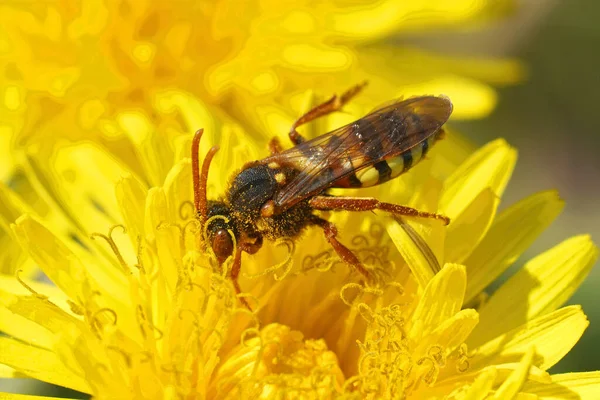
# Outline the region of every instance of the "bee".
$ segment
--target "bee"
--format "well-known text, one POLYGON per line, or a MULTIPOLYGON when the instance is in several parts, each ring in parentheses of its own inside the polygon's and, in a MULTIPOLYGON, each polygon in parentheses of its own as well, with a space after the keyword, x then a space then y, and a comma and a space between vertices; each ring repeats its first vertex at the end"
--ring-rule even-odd
MULTIPOLYGON (((365 197, 341 197, 332 195, 327 191, 332 188, 362 188, 382 184, 406 172, 427 154, 432 145, 443 136, 443 126, 452 114, 452 103, 447 97, 423 96, 394 101, 349 124, 307 141, 296 129, 300 126, 318 118, 339 110, 364 87, 364 83, 353 87, 340 96, 335 96, 305 113, 291 127, 289 137, 294 146, 284 151, 276 137, 269 144, 271 155, 263 159, 247 163, 234 175, 224 196, 218 200, 207 200, 206 191, 209 166, 219 147, 215 146, 208 151, 200 170, 198 150, 203 130, 196 132, 192 144, 192 160, 194 191, 194 204, 199 225, 206 231, 206 239, 220 265, 233 255, 230 276, 237 294, 241 293, 238 278, 241 268, 242 253, 253 254, 260 250, 264 240, 295 239, 309 226, 321 227, 326 239, 341 259, 369 280, 370 274, 355 255, 336 238, 338 232, 335 225, 315 213, 315 211, 364 211, 381 210, 399 218, 403 216, 440 219, 447 225, 450 220, 445 216, 365 197)), ((241 297, 242 303, 249 308, 248 303, 241 297)))

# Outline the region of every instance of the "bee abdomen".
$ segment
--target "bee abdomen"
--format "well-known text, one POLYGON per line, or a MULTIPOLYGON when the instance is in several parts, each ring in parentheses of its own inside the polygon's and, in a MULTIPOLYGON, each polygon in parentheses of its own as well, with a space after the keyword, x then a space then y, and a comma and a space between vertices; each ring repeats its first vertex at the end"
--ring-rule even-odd
POLYGON ((408 170, 419 162, 427 153, 432 143, 436 138, 433 136, 416 145, 416 146, 394 157, 382 160, 368 167, 355 172, 354 176, 351 180, 360 182, 360 187, 369 187, 383 183, 395 178, 408 170))

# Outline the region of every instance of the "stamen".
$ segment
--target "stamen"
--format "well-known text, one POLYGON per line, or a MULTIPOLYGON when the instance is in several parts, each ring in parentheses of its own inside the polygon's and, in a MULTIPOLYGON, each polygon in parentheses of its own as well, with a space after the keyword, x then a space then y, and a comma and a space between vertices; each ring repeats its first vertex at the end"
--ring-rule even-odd
POLYGON ((147 337, 145 326, 149 327, 159 335, 154 338, 156 340, 161 340, 163 337, 163 331, 158 328, 150 321, 146 317, 145 313, 142 306, 138 305, 136 309, 136 315, 137 321, 141 331, 143 337, 146 339, 147 337))
POLYGON ((420 366, 424 364, 425 362, 429 362, 431 365, 430 369, 427 372, 423 377, 423 380, 429 385, 427 386, 432 386, 435 382, 439 373, 439 369, 438 365, 432 357, 428 356, 423 357, 415 363, 420 366))
POLYGON ((140 272, 141 273, 145 275, 146 271, 143 265, 142 255, 143 249, 144 249, 142 240, 140 235, 138 235, 136 239, 137 245, 137 252, 136 256, 138 262, 134 265, 140 272))
MULTIPOLYGON (((255 302, 256 307, 251 307, 253 310, 258 308, 258 307, 260 303, 259 299, 257 297, 250 293, 244 292, 236 294, 236 298, 241 299, 243 299, 247 301, 247 299, 251 299, 254 304, 255 302)), ((241 307, 236 307, 236 310, 241 309, 246 309, 245 305, 244 307, 240 308, 241 307)))
POLYGON ((105 326, 100 322, 99 315, 103 314, 108 314, 112 317, 112 321, 108 324, 106 326, 110 325, 114 327, 116 327, 117 323, 117 313, 113 310, 109 308, 102 308, 94 312, 90 318, 90 324, 95 327, 99 329, 103 329, 105 326))
POLYGON ((325 272, 331 270, 335 263, 341 261, 340 259, 333 256, 332 250, 327 250, 320 253, 315 256, 308 255, 304 257, 301 270, 303 272, 309 271, 313 269, 319 272, 325 272))
POLYGON ((241 333, 240 342, 243 347, 250 347, 253 345, 248 343, 248 341, 254 338, 255 338, 259 339, 262 344, 262 338, 260 335, 260 330, 256 327, 249 327, 251 328, 247 328, 241 333), (247 337, 251 334, 255 336, 250 338, 247 337))
POLYGON ((442 346, 436 345, 432 345, 428 350, 427 354, 434 359, 437 364, 441 367, 444 367, 446 363, 446 360, 442 346))
POLYGON ((179 215, 181 220, 185 221, 192 217, 193 216, 195 211, 196 211, 194 207, 194 203, 188 200, 186 200, 180 204, 179 211, 179 215), (186 207, 188 210, 188 212, 186 212, 186 207))
POLYGON ((347 283, 341 288, 340 293, 340 297, 343 302, 349 307, 353 307, 353 304, 356 300, 363 292, 363 286, 357 283, 347 283), (352 289, 357 289, 358 291, 357 295, 355 296, 353 301, 349 301, 346 296, 346 292, 352 289))
POLYGON ((374 368, 379 368, 379 355, 377 352, 373 351, 373 352, 366 353, 361 356, 359 360, 359 364, 358 369, 359 375, 363 376, 366 375, 368 370, 370 370, 374 368), (369 361, 374 361, 376 365, 366 366, 365 367, 366 362, 371 362, 369 361))
POLYGON ((106 346, 107 350, 111 350, 122 356, 128 368, 131 368, 132 365, 131 358, 130 354, 126 352, 120 348, 116 346, 106 346))
POLYGON ((84 307, 68 299, 66 301, 69 306, 70 310, 75 314, 80 316, 84 316, 86 311, 84 307))
POLYGON ((288 252, 288 254, 285 260, 273 266, 266 269, 262 272, 255 274, 249 274, 243 273, 244 277, 252 279, 258 278, 266 275, 272 273, 275 280, 280 281, 289 275, 293 265, 293 256, 295 252, 295 245, 293 241, 288 239, 281 239, 276 242, 276 246, 286 245, 288 252), (279 276, 274 272, 280 269, 283 269, 283 272, 281 276, 279 276))
POLYGON ((456 366, 456 368, 459 373, 463 373, 467 371, 470 367, 470 363, 468 359, 469 358, 467 345, 464 343, 459 346, 458 350, 458 354, 459 362, 456 366))
POLYGON ((182 255, 186 253, 185 243, 184 228, 180 225, 178 223, 166 222, 163 221, 158 224, 156 228, 157 230, 161 230, 167 228, 176 228, 179 232, 179 236, 180 254, 183 254, 182 255))
POLYGON ((49 297, 38 293, 23 280, 20 276, 20 275, 23 271, 23 269, 19 269, 15 272, 15 276, 18 282, 28 291, 34 296, 37 298, 41 300, 48 301, 49 297))
POLYGON ((112 226, 109 230, 108 236, 100 233, 92 233, 90 236, 91 239, 94 240, 98 237, 104 239, 108 243, 123 269, 124 272, 129 273, 130 271, 128 266, 121 254, 117 246, 112 237, 113 232, 115 228, 121 228, 124 234, 128 233, 125 227, 126 226, 119 224, 112 226))

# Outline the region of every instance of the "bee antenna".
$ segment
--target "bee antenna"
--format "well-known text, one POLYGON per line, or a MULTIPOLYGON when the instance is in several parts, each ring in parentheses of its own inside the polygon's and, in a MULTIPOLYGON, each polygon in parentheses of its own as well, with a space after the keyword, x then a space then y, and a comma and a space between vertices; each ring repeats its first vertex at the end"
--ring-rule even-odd
POLYGON ((199 144, 203 133, 203 129, 199 129, 194 135, 192 143, 192 170, 194 193, 194 207, 197 213, 200 224, 203 225, 207 218, 207 181, 210 164, 214 156, 219 149, 219 146, 215 146, 211 148, 204 159, 201 171, 199 164, 199 144))

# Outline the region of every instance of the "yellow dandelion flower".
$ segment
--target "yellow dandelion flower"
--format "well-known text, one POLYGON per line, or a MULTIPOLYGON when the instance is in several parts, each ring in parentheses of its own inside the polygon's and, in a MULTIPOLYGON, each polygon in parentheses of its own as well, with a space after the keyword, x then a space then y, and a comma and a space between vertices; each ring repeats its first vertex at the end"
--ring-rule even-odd
MULTIPOLYGON (((266 246, 253 256, 244 256, 241 287, 254 312, 242 307, 226 274, 198 244, 199 231, 191 209, 192 177, 189 134, 167 150, 161 140, 147 142, 138 151, 141 165, 157 174, 172 163, 162 183, 151 187, 125 164, 97 144, 85 142, 57 146, 48 158, 30 154, 38 167, 26 170, 32 182, 63 217, 61 225, 41 218, 6 187, 2 187, 1 221, 14 221, 10 229, 15 240, 56 286, 12 276, 0 276, 0 330, 9 335, 0 339, 0 364, 3 377, 27 376, 93 395, 95 399, 216 398, 385 398, 430 399, 597 398, 600 394, 600 372, 549 375, 546 371, 569 352, 589 323, 579 306, 561 307, 589 272, 599 253, 588 235, 571 238, 526 263, 523 269, 486 300, 482 294, 487 285, 508 268, 561 211, 563 204, 554 191, 532 195, 496 215, 498 204, 516 161, 516 151, 502 140, 494 141, 470 156, 458 168, 449 171, 441 142, 428 159, 386 186, 360 190, 364 194, 429 211, 439 210, 453 219, 447 228, 437 221, 404 221, 367 213, 335 213, 329 218, 339 226, 341 238, 382 281, 378 286, 365 285, 336 257, 321 235, 309 230, 298 243, 283 241, 266 246)), ((225 118, 223 125, 213 125, 224 150, 216 156, 209 187, 212 198, 223 192, 230 172, 266 152, 225 118)), ((179 110, 181 119, 195 123, 201 116, 195 108, 179 110)), ((47 155, 43 145, 38 147, 39 154, 47 155)))
MULTIPOLYGON (((463 29, 507 14, 512 8, 512 0, 492 1, 466 0, 452 2, 416 0, 407 3, 390 0, 364 4, 348 1, 324 2, 232 1, 197 2, 187 1, 163 2, 139 1, 87 1, 28 3, 8 2, 0 7, 0 149, 22 148, 33 137, 94 138, 138 173, 143 169, 131 156, 146 139, 147 131, 130 131, 127 121, 118 120, 117 126, 105 126, 104 119, 126 110, 178 107, 187 101, 187 96, 169 96, 171 89, 185 90, 205 104, 220 108, 243 123, 248 133, 259 136, 272 127, 268 122, 283 115, 289 118, 289 104, 274 107, 290 93, 318 87, 329 94, 350 82, 371 81, 373 90, 360 101, 376 101, 404 94, 443 92, 453 97, 456 105, 455 116, 470 118, 486 115, 495 103, 495 92, 489 85, 515 82, 523 75, 519 64, 512 60, 462 59, 432 54, 407 45, 391 47, 382 42, 394 35, 428 29, 463 29)), ((0 172, 4 178, 17 160, 12 152, 3 150, 0 172)), ((152 126, 168 136, 177 120, 154 120, 152 126)))

